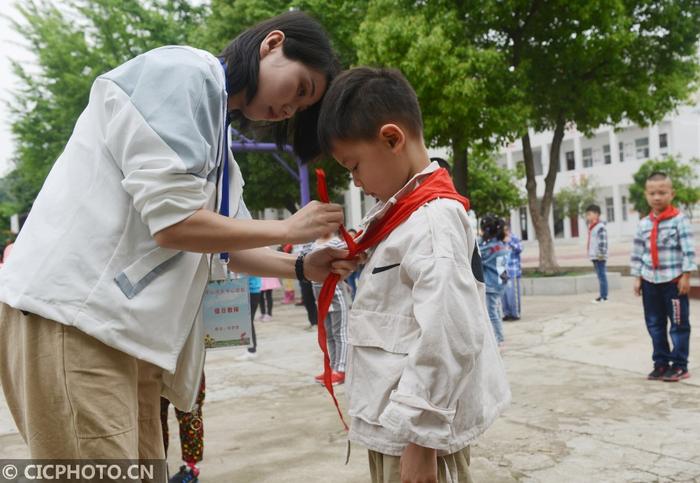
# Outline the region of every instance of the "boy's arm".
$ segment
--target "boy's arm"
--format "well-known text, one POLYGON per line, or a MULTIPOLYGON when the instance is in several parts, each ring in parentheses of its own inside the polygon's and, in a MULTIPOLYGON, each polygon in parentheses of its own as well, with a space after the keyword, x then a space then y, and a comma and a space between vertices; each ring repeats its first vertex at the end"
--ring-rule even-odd
POLYGON ((697 269, 694 259, 695 254, 692 233, 687 217, 682 217, 678 226, 679 238, 682 254, 682 267, 683 273, 677 285, 678 289, 680 295, 685 295, 689 293, 690 289, 690 273, 697 269))
POLYGON ((693 238, 692 233, 688 219, 684 215, 678 224, 678 231, 682 254, 682 271, 685 273, 689 273, 697 269, 697 266, 694 260, 695 254, 693 238))
POLYGON ((390 402, 379 418, 380 424, 407 442, 428 448, 447 449, 451 425, 455 414, 458 401, 464 391, 467 377, 482 349, 487 327, 482 301, 477 288, 477 284, 468 265, 447 257, 416 257, 406 263, 406 269, 413 282, 412 297, 415 317, 420 328, 420 336, 407 355, 407 362, 397 387, 390 396, 390 402))
POLYGON ((598 257, 602 259, 606 257, 608 248, 608 243, 607 230, 604 225, 599 231, 598 242, 598 257))

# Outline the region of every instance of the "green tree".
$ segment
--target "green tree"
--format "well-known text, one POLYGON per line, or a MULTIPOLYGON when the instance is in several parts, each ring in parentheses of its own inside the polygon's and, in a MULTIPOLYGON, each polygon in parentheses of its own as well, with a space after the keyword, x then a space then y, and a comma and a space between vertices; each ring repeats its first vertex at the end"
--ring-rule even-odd
POLYGON ((597 198, 598 186, 591 177, 583 175, 576 179, 572 179, 572 186, 561 189, 555 197, 556 205, 571 218, 577 217, 583 214, 587 206, 596 203, 597 198))
MULTIPOLYGON (((357 60, 352 40, 366 9, 367 0, 334 3, 331 8, 326 0, 238 0, 234 2, 223 0, 211 0, 211 13, 191 37, 192 44, 216 54, 221 51, 237 35, 245 29, 264 19, 283 13, 291 9, 306 11, 325 26, 343 65, 351 65, 357 60)), ((268 154, 235 154, 246 181, 245 195, 246 203, 253 209, 257 210, 267 207, 288 209, 291 213, 296 210, 300 198, 298 182, 292 177, 268 154)), ((323 167, 326 172, 329 191, 335 196, 348 187, 349 179, 343 168, 332 160, 326 160, 309 166, 311 190, 315 192, 314 167, 323 167)), ((251 136, 265 141, 265 132, 257 129, 251 136)), ((290 161, 289 165, 294 166, 294 162, 290 161)))
POLYGON ((489 214, 494 214, 501 217, 508 218, 512 209, 521 206, 524 200, 523 194, 519 186, 516 171, 499 166, 491 154, 487 152, 476 150, 470 159, 470 188, 468 192, 471 207, 479 217, 489 214))
POLYGON ((673 205, 681 207, 688 216, 692 215, 692 207, 700 201, 700 185, 698 181, 697 169, 700 165, 700 161, 696 157, 688 162, 683 162, 672 156, 659 160, 650 160, 643 163, 633 177, 634 182, 629 188, 630 199, 635 209, 642 216, 647 216, 650 210, 644 194, 646 178, 653 172, 663 172, 670 176, 675 194, 673 205))
POLYGON ((696 90, 698 77, 697 48, 700 31, 700 3, 696 0, 653 1, 643 0, 509 0, 503 1, 490 0, 481 2, 463 2, 461 32, 475 47, 498 52, 505 61, 494 73, 497 81, 508 83, 517 94, 504 98, 505 107, 522 114, 526 120, 519 130, 524 156, 529 207, 540 249, 539 269, 549 273, 558 271, 549 222, 562 142, 566 128, 574 127, 587 136, 602 124, 616 124, 625 119, 642 125, 658 121, 696 90), (544 194, 538 197, 533 153, 528 128, 538 131, 551 131, 550 164, 544 179, 544 194), (509 98, 519 101, 508 107, 509 98))
POLYGON ((15 61, 12 67, 22 86, 15 94, 11 105, 12 129, 16 142, 13 171, 6 177, 1 189, 6 190, 1 212, 28 212, 53 163, 62 151, 72 132, 75 122, 87 103, 91 85, 96 76, 149 49, 168 44, 181 44, 186 42, 188 33, 200 22, 205 9, 193 7, 185 0, 76 0, 68 2, 59 9, 49 0, 31 0, 16 6, 22 20, 14 23, 14 27, 25 39, 28 47, 36 56, 36 63, 28 67, 15 61))
POLYGON ((365 18, 355 39, 359 63, 399 68, 415 88, 422 109, 426 142, 432 146, 451 146, 453 154, 455 186, 460 193, 472 196, 472 189, 478 189, 473 176, 478 176, 475 169, 468 171, 467 154, 491 148, 514 135, 516 128, 526 124, 521 92, 511 87, 511 78, 500 74, 509 59, 497 49, 477 47, 470 41, 464 20, 470 9, 477 10, 481 2, 454 2, 437 0, 428 2, 418 2, 402 0, 371 0, 365 18))

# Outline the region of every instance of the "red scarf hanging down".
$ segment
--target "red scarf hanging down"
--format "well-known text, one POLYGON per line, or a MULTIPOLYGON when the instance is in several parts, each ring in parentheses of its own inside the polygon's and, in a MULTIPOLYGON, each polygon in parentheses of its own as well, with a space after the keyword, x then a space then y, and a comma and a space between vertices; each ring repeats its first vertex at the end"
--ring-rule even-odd
POLYGON ((590 250, 590 244, 591 234, 593 229, 599 222, 600 221, 596 221, 588 227, 588 231, 587 248, 587 252, 591 251, 590 250))
POLYGON ((649 214, 649 217, 653 224, 650 238, 652 263, 653 268, 659 268, 658 245, 658 230, 660 222, 677 216, 680 212, 677 208, 670 205, 665 210, 656 216, 652 210, 649 214))
MULTIPOLYGON (((464 206, 465 210, 469 210, 469 200, 457 193, 450 177, 445 169, 440 168, 427 177, 410 193, 396 202, 384 215, 380 220, 372 223, 360 241, 356 242, 341 224, 340 231, 348 247, 349 252, 348 260, 378 244, 396 228, 409 218, 412 213, 425 204, 438 198, 453 199, 458 201, 464 206)), ((331 381, 331 370, 324 322, 333 298, 336 286, 340 279, 339 275, 332 273, 325 280, 318 299, 318 342, 324 356, 324 385, 332 398, 344 427, 348 429, 336 399, 331 381)), ((321 169, 317 169, 317 187, 320 200, 327 203, 329 200, 325 178, 325 172, 321 169)))

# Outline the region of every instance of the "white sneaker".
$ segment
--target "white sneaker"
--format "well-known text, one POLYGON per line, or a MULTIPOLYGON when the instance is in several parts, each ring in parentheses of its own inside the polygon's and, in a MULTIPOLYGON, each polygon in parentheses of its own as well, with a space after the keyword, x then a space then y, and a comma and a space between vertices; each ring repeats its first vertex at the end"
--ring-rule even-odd
POLYGON ((598 297, 592 301, 593 304, 597 304, 602 303, 607 301, 608 300, 600 297, 598 297))
POLYGON ((257 352, 251 352, 247 351, 242 354, 236 357, 234 360, 239 361, 246 361, 253 360, 257 358, 257 352))

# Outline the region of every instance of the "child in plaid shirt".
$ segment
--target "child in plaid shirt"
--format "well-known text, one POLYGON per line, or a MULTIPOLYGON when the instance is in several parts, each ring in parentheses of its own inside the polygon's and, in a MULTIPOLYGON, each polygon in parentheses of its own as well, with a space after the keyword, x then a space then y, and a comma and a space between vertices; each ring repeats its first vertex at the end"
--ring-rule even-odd
POLYGON ((634 291, 636 295, 642 295, 646 324, 652 340, 654 369, 647 377, 651 380, 678 381, 689 377, 688 364, 690 331, 688 294, 690 287, 690 273, 695 269, 693 240, 688 219, 676 208, 671 205, 674 195, 672 181, 665 173, 655 172, 647 178, 645 186, 645 197, 651 209, 649 215, 640 221, 634 243, 631 259, 631 274, 636 277, 634 291), (674 347, 671 351, 668 340, 667 322, 671 319, 670 336, 674 347))

